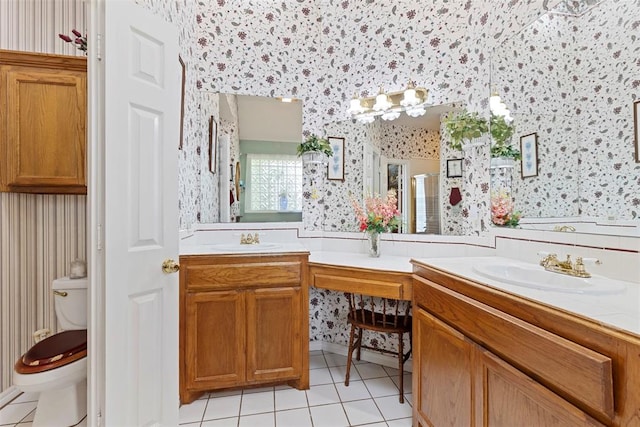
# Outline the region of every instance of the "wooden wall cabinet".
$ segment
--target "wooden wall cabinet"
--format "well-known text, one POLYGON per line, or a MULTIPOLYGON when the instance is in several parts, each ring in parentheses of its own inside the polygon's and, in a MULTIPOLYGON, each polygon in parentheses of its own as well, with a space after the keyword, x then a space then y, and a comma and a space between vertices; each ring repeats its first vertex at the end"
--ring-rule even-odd
POLYGON ((640 406, 640 341, 637 337, 510 294, 502 292, 424 265, 416 265, 413 286, 414 345, 413 364, 414 426, 574 426, 616 426, 639 425, 637 411, 640 406))
POLYGON ((201 255, 180 257, 180 399, 182 403, 190 403, 206 391, 228 388, 284 383, 299 389, 309 388, 308 355, 308 253, 273 255, 201 255))
POLYGON ((50 55, 0 50, 0 191, 10 192, 72 194, 86 194, 85 163, 87 99, 86 90, 86 59, 79 57, 50 55))

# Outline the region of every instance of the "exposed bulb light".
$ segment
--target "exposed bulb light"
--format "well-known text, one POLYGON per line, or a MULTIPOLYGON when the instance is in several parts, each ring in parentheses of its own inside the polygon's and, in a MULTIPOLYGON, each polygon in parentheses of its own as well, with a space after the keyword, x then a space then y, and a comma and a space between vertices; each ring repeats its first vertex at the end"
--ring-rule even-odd
POLYGON ((426 109, 422 106, 418 106, 410 108, 409 107, 406 111, 406 112, 409 116, 414 117, 414 118, 422 116, 426 113, 426 109))
POLYGON ((398 118, 404 110, 410 117, 418 117, 425 114, 427 105, 429 105, 428 96, 428 90, 421 88, 416 88, 413 82, 409 82, 405 90, 395 92, 385 93, 381 86, 379 92, 376 96, 362 98, 358 98, 356 94, 350 101, 348 111, 354 119, 361 123, 372 123, 377 116, 384 120, 394 120, 398 118))
POLYGON ((495 89, 489 99, 489 106, 492 114, 496 116, 501 116, 505 117, 505 120, 508 121, 513 120, 511 114, 506 105, 501 99, 499 95, 495 89))
POLYGON ((386 121, 391 121, 396 119, 399 118, 400 114, 400 112, 395 110, 388 110, 381 115, 381 118, 386 121))
POLYGON ((282 99, 281 97, 281 102, 286 103, 292 103, 293 101, 293 99, 288 97, 283 97, 282 99))

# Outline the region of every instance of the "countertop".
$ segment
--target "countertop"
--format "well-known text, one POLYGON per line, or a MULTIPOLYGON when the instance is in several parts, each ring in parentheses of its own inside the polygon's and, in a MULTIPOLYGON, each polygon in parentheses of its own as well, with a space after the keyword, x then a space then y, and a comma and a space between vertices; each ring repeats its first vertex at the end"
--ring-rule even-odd
POLYGON ((309 259, 309 263, 314 263, 348 267, 363 268, 369 269, 395 272, 412 273, 413 267, 410 262, 411 258, 404 256, 399 256, 383 255, 377 258, 371 257, 367 254, 361 253, 335 252, 320 251, 311 251, 309 259))
MULTIPOLYGON (((430 258, 416 259, 415 261, 479 283, 500 290, 578 315, 598 322, 603 325, 635 334, 640 336, 640 284, 631 282, 617 281, 612 281, 618 288, 615 293, 603 294, 571 293, 560 291, 534 289, 490 279, 476 272, 472 266, 489 263, 503 263, 516 266, 543 268, 537 265, 508 258, 496 257, 471 257, 457 258, 430 258)), ((593 277, 602 277, 594 274, 593 277)))
POLYGON ((310 251, 302 245, 297 243, 275 243, 245 244, 241 245, 232 243, 217 243, 215 244, 184 244, 180 246, 180 256, 193 255, 209 255, 234 254, 238 255, 247 254, 270 254, 293 253, 307 253, 310 251))

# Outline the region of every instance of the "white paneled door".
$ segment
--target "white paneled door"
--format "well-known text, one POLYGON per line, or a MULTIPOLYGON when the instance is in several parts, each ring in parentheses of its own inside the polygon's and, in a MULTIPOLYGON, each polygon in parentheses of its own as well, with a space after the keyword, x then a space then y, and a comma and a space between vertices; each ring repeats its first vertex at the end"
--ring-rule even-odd
POLYGON ((173 25, 126 0, 104 1, 104 40, 102 58, 104 77, 104 390, 103 424, 109 426, 178 425, 178 274, 163 272, 162 265, 166 259, 178 260, 177 148, 179 141, 180 72, 178 59, 177 30, 173 25))

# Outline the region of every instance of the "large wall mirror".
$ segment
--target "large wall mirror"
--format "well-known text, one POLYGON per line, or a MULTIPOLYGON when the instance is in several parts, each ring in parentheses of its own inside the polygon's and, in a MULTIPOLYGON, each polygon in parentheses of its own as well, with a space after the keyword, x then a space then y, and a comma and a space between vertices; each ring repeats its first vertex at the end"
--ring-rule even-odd
POLYGON ((537 145, 537 164, 528 164, 533 169, 523 174, 519 165, 513 171, 513 195, 516 207, 526 218, 541 217, 603 218, 610 220, 638 220, 640 209, 640 165, 634 161, 634 127, 633 104, 640 96, 640 80, 638 72, 638 54, 640 50, 640 8, 637 1, 623 0, 583 0, 563 2, 496 48, 491 57, 491 84, 513 115, 516 128, 513 144, 520 146, 521 139, 537 145), (538 138, 524 137, 533 134, 538 138))
POLYGON ((383 194, 390 188, 397 189, 399 207, 402 213, 402 224, 398 231, 402 233, 441 234, 456 234, 448 224, 453 214, 447 202, 450 187, 461 185, 461 178, 448 178, 442 173, 441 146, 441 121, 446 114, 460 108, 462 102, 443 105, 431 106, 423 116, 414 118, 403 114, 396 120, 387 122, 379 119, 369 124, 362 124, 349 120, 326 123, 325 130, 326 135, 345 138, 346 174, 344 182, 328 182, 324 196, 324 231, 359 231, 351 203, 352 199, 360 200, 367 194, 383 194))
POLYGON ((295 151, 302 138, 302 104, 300 100, 229 94, 205 94, 204 108, 212 109, 218 114, 218 159, 220 203, 220 222, 299 222, 302 218, 302 164, 295 151), (227 194, 229 201, 226 205, 227 194))

